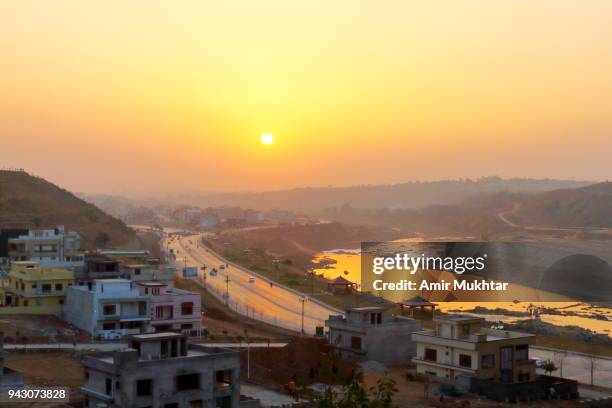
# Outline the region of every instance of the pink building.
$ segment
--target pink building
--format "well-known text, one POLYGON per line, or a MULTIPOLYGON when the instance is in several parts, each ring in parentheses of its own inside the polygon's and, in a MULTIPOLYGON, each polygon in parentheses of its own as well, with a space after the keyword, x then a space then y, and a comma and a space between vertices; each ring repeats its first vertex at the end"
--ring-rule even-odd
POLYGON ((150 307, 149 312, 151 319, 151 326, 155 328, 156 332, 160 332, 199 329, 201 328, 201 294, 170 287, 165 282, 137 282, 136 286, 141 295, 149 296, 150 302, 150 307))

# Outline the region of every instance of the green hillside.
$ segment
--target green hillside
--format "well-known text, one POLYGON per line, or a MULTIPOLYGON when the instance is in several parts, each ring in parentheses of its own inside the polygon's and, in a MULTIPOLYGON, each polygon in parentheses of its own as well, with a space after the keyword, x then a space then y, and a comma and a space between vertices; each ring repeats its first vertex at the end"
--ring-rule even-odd
POLYGON ((58 225, 65 225, 68 230, 76 230, 83 239, 82 245, 86 248, 93 248, 97 237, 101 234, 106 234, 111 239, 106 246, 111 247, 118 247, 126 245, 134 245, 138 242, 135 233, 121 221, 108 215, 93 205, 81 200, 73 194, 41 178, 32 176, 25 172, 0 170, 0 226, 10 226, 52 228, 58 225))

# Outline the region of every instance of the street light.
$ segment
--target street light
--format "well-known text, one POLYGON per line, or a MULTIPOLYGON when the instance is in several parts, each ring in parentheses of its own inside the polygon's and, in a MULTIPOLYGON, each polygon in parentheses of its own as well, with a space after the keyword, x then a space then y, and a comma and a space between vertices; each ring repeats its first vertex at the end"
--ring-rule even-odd
POLYGON ((305 296, 302 296, 299 300, 301 303, 302 308, 301 309, 301 334, 304 335, 305 333, 304 326, 305 308, 305 304, 308 300, 309 299, 305 296))

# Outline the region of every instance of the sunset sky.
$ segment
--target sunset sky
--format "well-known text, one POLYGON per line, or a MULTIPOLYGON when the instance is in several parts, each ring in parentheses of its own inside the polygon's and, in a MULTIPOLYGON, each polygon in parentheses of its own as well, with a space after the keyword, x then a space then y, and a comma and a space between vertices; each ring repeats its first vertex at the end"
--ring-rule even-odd
POLYGON ((0 166, 22 167, 74 191, 107 192, 148 189, 265 190, 304 186, 369 184, 493 175, 508 177, 545 177, 602 180, 612 175, 612 1, 503 1, 240 1, 103 1, 25 1, 2 1, 0 8, 0 166), (263 133, 273 134, 273 144, 262 144, 263 133))

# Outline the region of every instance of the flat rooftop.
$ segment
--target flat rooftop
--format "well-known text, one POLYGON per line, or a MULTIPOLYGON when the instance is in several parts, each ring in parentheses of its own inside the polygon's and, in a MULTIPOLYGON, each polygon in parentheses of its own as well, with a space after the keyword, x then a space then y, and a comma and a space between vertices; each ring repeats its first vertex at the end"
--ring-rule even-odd
POLYGON ((484 321, 484 318, 470 315, 452 314, 448 315, 438 315, 434 316, 433 321, 440 321, 461 322, 469 322, 484 321))

